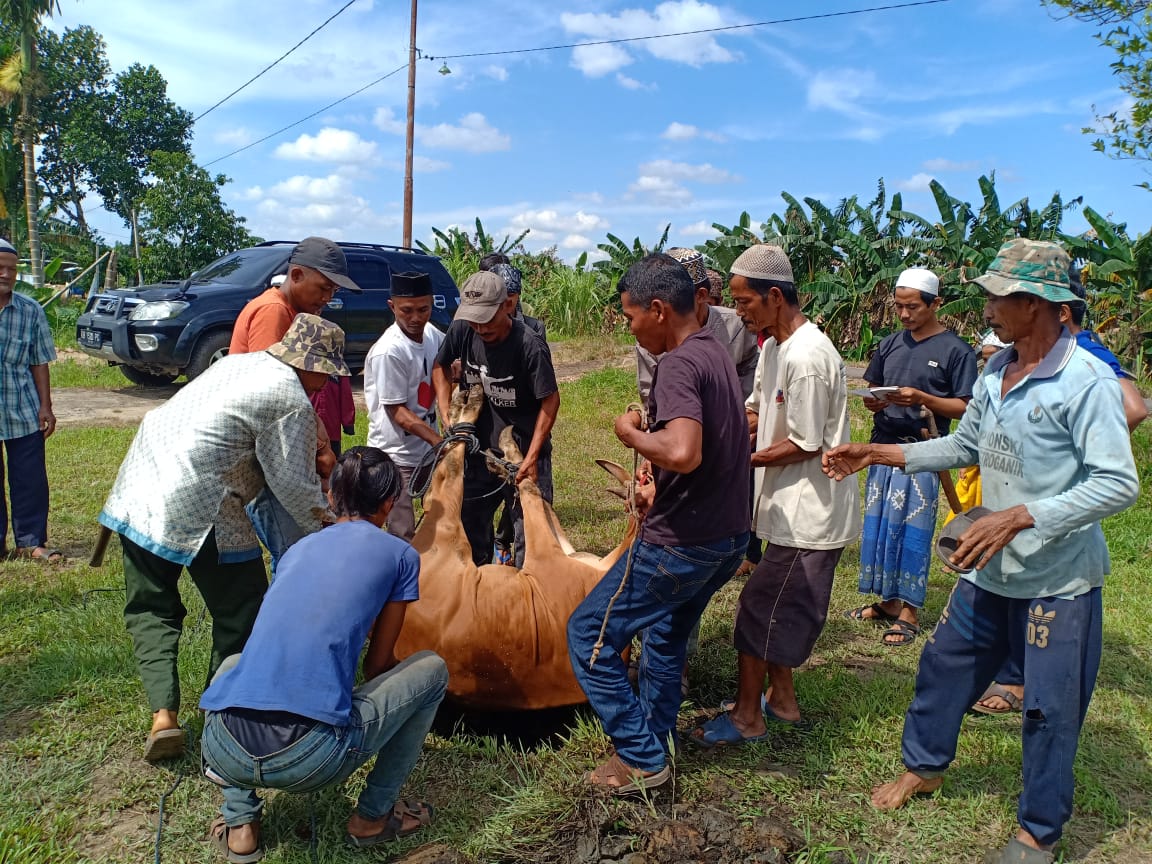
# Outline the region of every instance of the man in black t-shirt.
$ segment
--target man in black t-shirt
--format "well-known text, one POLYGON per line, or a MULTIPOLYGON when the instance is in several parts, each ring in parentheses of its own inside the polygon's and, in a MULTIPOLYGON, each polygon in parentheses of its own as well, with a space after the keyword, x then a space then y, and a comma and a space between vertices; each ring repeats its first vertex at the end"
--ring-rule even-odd
MULTIPOLYGON (((509 425, 524 457, 517 474, 517 484, 531 478, 537 484, 545 500, 552 502, 551 449, 550 435, 561 403, 548 346, 520 322, 511 318, 517 298, 509 296, 502 277, 484 270, 469 277, 460 288, 461 302, 433 368, 433 383, 441 416, 447 418, 452 392, 451 365, 459 359, 462 388, 480 384, 487 399, 476 425, 482 447, 502 456, 498 436, 509 425)), ((476 565, 491 563, 494 538, 493 517, 501 500, 512 514, 515 534, 515 565, 521 567, 524 559, 523 516, 513 489, 505 488, 502 495, 494 494, 501 482, 487 470, 484 456, 473 453, 465 462, 463 524, 476 565)))
POLYGON ((748 488, 750 468, 748 426, 735 367, 725 348, 700 324, 695 313, 695 288, 687 271, 670 255, 654 254, 631 266, 619 284, 623 312, 639 345, 662 358, 656 368, 648 402, 649 428, 643 429, 640 414, 631 410, 616 419, 615 432, 622 442, 652 464, 653 481, 638 490, 637 510, 643 520, 638 538, 575 611, 568 622, 569 655, 577 679, 616 748, 613 757, 586 776, 588 784, 623 794, 658 786, 669 780, 668 754, 681 700, 681 677, 689 635, 713 594, 731 578, 743 557, 749 534, 748 488), (633 693, 621 655, 640 631, 645 631, 638 695, 633 693), (603 628, 603 641, 595 662, 589 665, 603 628))
MULTIPOLYGON (((911 268, 902 272, 895 283, 893 305, 903 329, 883 339, 863 375, 874 395, 864 397, 864 404, 873 414, 872 444, 892 444, 922 440, 930 428, 920 409, 931 410, 939 434, 947 434, 952 420, 963 416, 977 376, 975 353, 968 344, 943 326, 937 318, 941 302, 938 276, 925 268, 911 268)), ((866 478, 859 586, 860 593, 879 595, 880 600, 845 612, 850 619, 887 625, 881 640, 887 646, 910 645, 919 634, 918 611, 925 602, 940 479, 933 471, 909 475, 896 467, 871 465, 866 478)))

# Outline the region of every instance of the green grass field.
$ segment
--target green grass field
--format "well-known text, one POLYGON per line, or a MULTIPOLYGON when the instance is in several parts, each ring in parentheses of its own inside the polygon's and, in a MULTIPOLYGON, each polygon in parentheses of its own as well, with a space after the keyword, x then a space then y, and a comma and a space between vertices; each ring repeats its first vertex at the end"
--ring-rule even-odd
MULTIPOLYGON (((847 622, 837 613, 856 604, 857 548, 849 547, 841 564, 829 622, 811 661, 796 675, 805 724, 775 732, 769 742, 707 755, 686 746, 678 755, 676 787, 645 802, 608 801, 583 790, 580 776, 605 756, 608 746, 594 718, 581 712, 549 743, 532 748, 468 734, 433 735, 406 791, 436 803, 439 819, 427 833, 380 852, 352 852, 343 845, 343 824, 357 791, 356 781, 317 796, 318 860, 329 862, 396 860, 422 843, 443 844, 423 861, 646 862, 975 862, 1011 835, 1020 780, 1019 716, 966 719, 956 763, 939 795, 886 815, 870 809, 867 790, 900 771, 899 741, 921 640, 911 649, 884 648, 877 631, 847 622)), ((0 863, 63 864, 78 861, 153 861, 159 797, 183 777, 166 802, 161 854, 164 862, 209 862, 214 856, 203 836, 219 802, 214 786, 198 775, 197 758, 151 768, 138 756, 150 721, 122 620, 122 570, 115 542, 102 568, 87 568, 96 515, 134 431, 127 428, 80 428, 60 430, 48 443, 52 493, 51 536, 73 560, 61 569, 20 562, 0 565, 0 863)), ((1146 489, 1137 505, 1106 524, 1115 569, 1105 590, 1105 651, 1101 677, 1081 741, 1076 808, 1062 848, 1064 860, 1152 863, 1152 593, 1147 586, 1152 514, 1146 489)), ((634 397, 629 373, 608 369, 562 385, 563 405, 555 443, 556 508, 576 547, 602 553, 615 544, 624 527, 618 501, 603 492, 607 477, 590 465, 593 457, 629 460, 611 432, 611 419, 634 397)), ((681 714, 686 729, 735 690, 735 659, 730 639, 738 584, 720 593, 704 619, 700 652, 690 661, 691 698, 681 714)), ((299 864, 310 860, 308 798, 268 793, 264 824, 268 863, 299 864)), ((201 722, 194 709, 207 668, 209 627, 194 589, 184 585, 189 614, 181 658, 185 722, 195 738, 201 722)), ((934 623, 953 580, 936 568, 923 619, 934 623)), ((1152 460, 1150 435, 1142 429, 1134 441, 1143 476, 1152 460)), ((856 438, 865 433, 865 417, 853 417, 856 438)))

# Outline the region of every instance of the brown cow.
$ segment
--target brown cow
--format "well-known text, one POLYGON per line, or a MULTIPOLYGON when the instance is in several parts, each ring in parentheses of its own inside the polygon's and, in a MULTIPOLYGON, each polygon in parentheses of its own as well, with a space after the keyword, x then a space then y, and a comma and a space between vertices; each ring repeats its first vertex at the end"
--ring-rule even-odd
MULTIPOLYGON (((395 652, 400 659, 425 648, 436 651, 446 662, 450 673, 448 695, 466 707, 485 710, 534 709, 576 704, 586 701, 571 671, 565 630, 570 614, 631 544, 637 528, 631 519, 623 543, 603 558, 573 551, 552 510, 531 480, 520 485, 526 549, 523 569, 499 565, 475 566, 460 518, 463 494, 464 444, 452 444, 436 470, 429 491, 424 498, 424 518, 412 541, 421 558, 420 600, 409 605, 395 652)), ((466 399, 458 392, 453 400, 451 422, 475 422, 484 401, 481 387, 474 386, 466 399)), ((520 462, 520 453, 507 429, 500 443, 509 462, 520 462)), ((621 467, 600 463, 622 483, 629 477, 621 467)))

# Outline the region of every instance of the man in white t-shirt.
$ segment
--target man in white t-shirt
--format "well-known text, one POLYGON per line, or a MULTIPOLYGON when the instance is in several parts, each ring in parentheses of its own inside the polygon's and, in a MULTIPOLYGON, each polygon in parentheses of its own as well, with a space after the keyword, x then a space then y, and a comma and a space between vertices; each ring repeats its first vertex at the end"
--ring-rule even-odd
POLYGON ((806 662, 826 620, 835 571, 844 547, 858 538, 861 520, 856 485, 831 483, 821 468, 820 454, 827 449, 850 441, 845 365, 832 342, 801 313, 789 259, 779 247, 761 244, 745 251, 732 265, 730 287, 739 314, 752 332, 767 331, 753 391, 745 404, 753 439, 751 462, 756 474, 752 529, 768 544, 740 596, 733 639, 739 655, 739 690, 732 707, 696 731, 693 740, 703 745, 736 744, 767 738, 766 719, 793 724, 801 718, 793 681, 793 669, 806 662), (762 694, 766 675, 770 686, 762 694))
POLYGON ((411 496, 407 493, 408 483, 424 455, 442 440, 435 427, 436 400, 431 378, 434 361, 445 336, 429 323, 432 309, 432 285, 428 274, 411 272, 392 274, 390 305, 396 320, 372 347, 364 362, 364 390, 369 422, 367 445, 380 448, 389 455, 401 474, 403 489, 388 519, 388 532, 410 542, 416 530, 411 496))

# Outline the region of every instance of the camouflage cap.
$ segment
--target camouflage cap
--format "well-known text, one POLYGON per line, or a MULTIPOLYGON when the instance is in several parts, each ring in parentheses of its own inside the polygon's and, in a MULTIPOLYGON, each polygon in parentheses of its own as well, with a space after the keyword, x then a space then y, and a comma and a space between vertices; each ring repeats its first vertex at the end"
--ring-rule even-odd
POLYGON ((972 280, 991 295, 1002 297, 1017 293, 1028 293, 1054 303, 1075 302, 1078 298, 1069 288, 1070 257, 1058 243, 1017 238, 1004 243, 984 275, 972 280))
POLYGON ((339 326, 316 315, 301 313, 296 316, 282 340, 266 349, 268 353, 290 366, 302 371, 321 372, 329 375, 350 376, 350 371, 343 359, 345 340, 344 332, 339 326))

